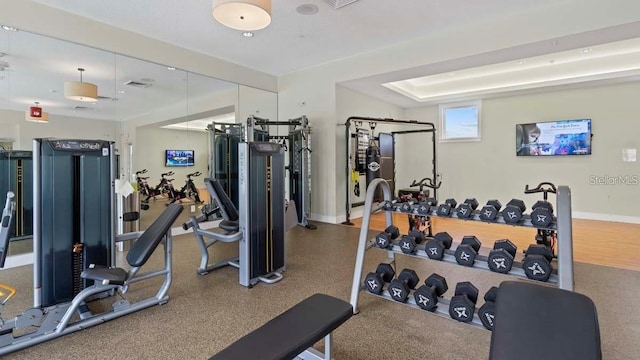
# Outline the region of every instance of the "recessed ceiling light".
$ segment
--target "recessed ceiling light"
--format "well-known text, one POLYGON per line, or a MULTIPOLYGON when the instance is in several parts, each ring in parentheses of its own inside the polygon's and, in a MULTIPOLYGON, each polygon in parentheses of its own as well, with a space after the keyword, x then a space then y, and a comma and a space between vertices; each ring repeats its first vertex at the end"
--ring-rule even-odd
POLYGON ((14 32, 18 31, 18 29, 10 26, 4 25, 2 25, 2 29, 7 30, 5 31, 10 31, 14 32))
POLYGON ((316 5, 312 4, 302 4, 297 7, 296 10, 299 14, 306 15, 313 15, 317 13, 318 12, 318 8, 316 5))
POLYGON ((580 52, 584 54, 584 53, 588 53, 592 51, 594 49, 590 48, 585 48, 587 49, 582 49, 580 52))
POLYGON ((118 92, 119 94, 123 94, 126 92, 123 90, 119 90, 118 92))
POLYGON ((245 37, 253 37, 254 35, 254 33, 250 32, 244 32, 241 34, 245 37))
POLYGON ((520 65, 527 63, 526 62, 526 60, 520 60, 516 63, 520 65))
POLYGON ((172 66, 166 68, 171 71, 173 71, 177 69, 174 67, 170 67, 172 66))

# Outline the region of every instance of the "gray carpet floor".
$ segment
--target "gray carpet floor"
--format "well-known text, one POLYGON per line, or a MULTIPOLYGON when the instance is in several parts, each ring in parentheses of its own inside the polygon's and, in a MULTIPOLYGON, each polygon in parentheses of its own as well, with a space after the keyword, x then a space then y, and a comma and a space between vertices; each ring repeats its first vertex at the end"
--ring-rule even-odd
MULTIPOLYGON (((204 276, 196 274, 199 252, 192 235, 182 235, 174 238, 174 282, 169 292, 170 300, 166 305, 154 307, 8 355, 7 359, 206 359, 231 343, 308 296, 320 291, 349 301, 359 229, 335 225, 319 224, 318 229, 313 231, 297 228, 289 232, 287 239, 287 268, 283 281, 273 285, 260 284, 251 289, 240 287, 236 268, 224 268, 204 276)), ((366 294, 361 292, 359 307, 361 311, 334 332, 334 358, 339 359, 487 359, 489 354, 490 332, 440 317, 366 294)), ((598 309, 604 358, 609 360, 638 359, 640 351, 640 308, 638 300, 640 272, 577 263, 575 267, 576 290, 592 298, 598 309)), ((422 279, 434 271, 446 277, 451 289, 460 281, 471 281, 484 293, 488 288, 512 277, 433 261, 415 259, 398 255, 397 268, 414 268, 422 279)), ((31 266, 0 271, 0 280, 18 288, 19 294, 5 306, 2 315, 6 319, 26 309, 32 303, 31 266)), ((136 299, 155 294, 160 281, 150 280, 132 286, 126 298, 136 299)), ((386 255, 383 251, 371 250, 367 252, 364 272, 372 271, 386 255)), ((222 244, 214 248, 215 258, 223 258, 238 251, 236 244, 222 244)), ((161 257, 156 254, 148 265, 161 264, 161 257)), ((543 347, 545 334, 532 334, 543 347)))

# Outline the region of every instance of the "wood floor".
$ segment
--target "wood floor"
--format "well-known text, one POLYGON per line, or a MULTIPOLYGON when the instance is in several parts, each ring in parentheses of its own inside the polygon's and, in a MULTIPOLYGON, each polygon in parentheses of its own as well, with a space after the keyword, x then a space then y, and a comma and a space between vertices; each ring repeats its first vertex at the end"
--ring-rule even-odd
MULTIPOLYGON (((640 270, 640 225, 590 220, 573 219, 573 237, 574 261, 632 270, 640 270)), ((491 248, 495 240, 507 238, 516 244, 519 250, 527 248, 529 244, 534 243, 535 229, 522 227, 484 223, 475 221, 466 221, 436 217, 432 219, 434 233, 446 230, 454 239, 454 244, 466 235, 474 235, 483 243, 483 247, 491 248)), ((384 230, 385 226, 384 212, 372 215, 369 229, 374 230, 384 230)), ((408 228, 407 216, 403 214, 393 214, 393 223, 400 228, 401 233, 406 233, 408 228)), ((354 219, 355 226, 360 227, 362 219, 354 219)))

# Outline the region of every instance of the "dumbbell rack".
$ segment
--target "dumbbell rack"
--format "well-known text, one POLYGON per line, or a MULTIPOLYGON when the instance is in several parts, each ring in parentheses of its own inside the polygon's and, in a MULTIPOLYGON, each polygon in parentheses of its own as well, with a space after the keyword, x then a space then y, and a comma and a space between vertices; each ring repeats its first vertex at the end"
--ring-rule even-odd
MULTIPOLYGON (((355 264, 351 297, 350 301, 354 310, 354 314, 358 312, 358 300, 360 291, 365 291, 362 282, 362 276, 366 250, 373 248, 387 252, 386 263, 395 264, 395 255, 398 254, 430 260, 424 251, 424 245, 418 245, 416 254, 404 254, 396 240, 390 249, 382 249, 375 246, 375 239, 369 239, 368 236, 371 214, 383 210, 384 201, 392 201, 392 196, 389 184, 383 179, 376 179, 368 185, 365 202, 363 220, 362 222, 355 264), (375 209, 373 199, 378 186, 382 186, 384 200, 375 209)), ((574 287, 573 272, 573 255, 571 209, 571 194, 568 186, 559 186, 557 193, 557 216, 555 222, 545 229, 557 231, 557 266, 548 282, 556 285, 562 289, 573 291, 574 287)), ((411 212, 403 212, 399 210, 385 211, 386 226, 393 225, 392 213, 396 211, 401 213, 437 217, 437 209, 433 209, 427 214, 417 214, 417 205, 413 205, 411 212)), ((448 311, 449 299, 439 298, 437 307, 433 313, 451 319, 448 311)), ((531 223, 529 216, 525 215, 519 224, 507 224, 500 214, 493 223, 515 226, 522 226, 535 228, 531 223)), ((490 271, 486 262, 487 256, 477 255, 473 268, 490 271)), ((521 263, 514 261, 513 268, 508 274, 514 276, 527 279, 521 267, 521 263)), ((457 263, 452 250, 447 250, 442 261, 447 262, 457 263)), ((405 305, 423 310, 415 302, 412 289, 405 305)), ((388 283, 380 295, 368 294, 384 298, 393 301, 387 290, 388 283)), ((485 222, 480 219, 478 212, 474 211, 471 217, 461 220, 485 222)), ((476 312, 471 324, 483 328, 484 328, 476 312)), ((458 219, 453 208, 449 218, 458 219)), ((479 294, 479 302, 482 294, 479 294)))

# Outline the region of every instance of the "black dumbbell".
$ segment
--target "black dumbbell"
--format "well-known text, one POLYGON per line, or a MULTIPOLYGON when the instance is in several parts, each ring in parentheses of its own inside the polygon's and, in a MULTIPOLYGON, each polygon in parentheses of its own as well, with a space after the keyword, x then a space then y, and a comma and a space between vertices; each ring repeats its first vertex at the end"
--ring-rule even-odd
POLYGON ((486 205, 481 209, 480 214, 480 219, 483 221, 491 222, 495 221, 502 207, 501 201, 495 199, 487 201, 486 205))
POLYGON ((458 264, 465 266, 472 267, 474 264, 475 259, 481 246, 481 242, 476 237, 472 235, 473 236, 464 236, 460 245, 456 249, 454 256, 458 264))
POLYGON ((457 205, 457 203, 455 199, 449 198, 451 199, 446 199, 444 203, 439 205, 437 209, 437 215, 440 216, 447 217, 451 215, 453 209, 455 209, 457 205))
POLYGON ((438 204, 437 198, 431 197, 426 200, 426 202, 432 207, 436 207, 438 204))
POLYGON ((415 288, 419 281, 419 279, 415 271, 411 269, 403 269, 397 278, 392 280, 387 290, 393 300, 404 303, 407 299, 409 295, 411 289, 415 288))
POLYGON ((397 205, 398 201, 397 197, 396 199, 390 200, 385 201, 383 205, 383 209, 386 211, 393 211, 397 210, 395 209, 397 205))
POLYGON ((522 200, 516 199, 512 199, 505 207, 502 211, 502 216, 506 224, 518 224, 522 220, 523 214, 526 209, 526 205, 522 200))
POLYGON ((541 244, 531 244, 527 250, 522 265, 525 274, 529 279, 546 282, 552 274, 553 269, 551 262, 553 258, 553 254, 549 248, 541 244))
POLYGON ((413 230, 407 235, 403 235, 399 243, 401 249, 403 253, 408 254, 415 254, 416 250, 416 245, 421 244, 424 240, 424 235, 421 231, 413 230))
POLYGON ((458 218, 462 219, 466 219, 471 218, 473 212, 479 205, 478 201, 474 198, 467 198, 467 199, 457 207, 456 214, 458 218))
POLYGON ((375 239, 376 246, 380 248, 387 249, 392 247, 392 240, 396 239, 400 234, 399 228, 393 225, 390 225, 382 232, 377 235, 375 239))
POLYGON ((415 203, 412 201, 406 201, 408 202, 403 202, 400 206, 400 211, 404 213, 411 213, 413 210, 412 205, 415 203))
POLYGON ((442 260, 446 249, 448 249, 451 247, 453 239, 447 232, 439 232, 434 235, 433 239, 428 241, 425 246, 425 251, 427 255, 430 259, 437 260, 442 260))
POLYGON ((480 307, 478 311, 478 315, 482 323, 485 328, 492 331, 494 326, 495 317, 496 309, 496 302, 498 291, 498 287, 493 287, 487 291, 484 296, 485 303, 480 307))
POLYGON ((487 259, 489 269, 492 271, 505 274, 511 271, 513 264, 515 255, 517 251, 517 246, 507 239, 497 240, 494 244, 493 248, 490 252, 487 259))
POLYGON ((417 305, 421 308, 428 311, 434 311, 438 302, 438 297, 442 296, 448 289, 448 286, 444 277, 438 274, 433 273, 425 280, 425 284, 414 291, 414 299, 417 305))
POLYGON ((454 297, 450 300, 449 313, 452 318, 459 321, 468 323, 472 322, 474 315, 476 302, 478 297, 479 291, 471 282, 461 282, 456 285, 454 297))
POLYGON ((430 215, 432 205, 430 205, 428 201, 426 202, 420 202, 418 205, 416 210, 418 214, 422 215, 426 215, 426 216, 430 215))
POLYGON ((532 208, 533 210, 530 215, 531 219, 532 225, 536 227, 543 228, 549 227, 549 226, 553 221, 553 207, 551 203, 547 201, 539 201, 534 204, 532 208))
POLYGON ((382 290, 384 284, 391 281, 395 275, 395 271, 391 265, 387 263, 380 263, 377 267, 375 272, 369 272, 365 278, 365 286, 366 290, 372 293, 376 294, 380 294, 382 290))

